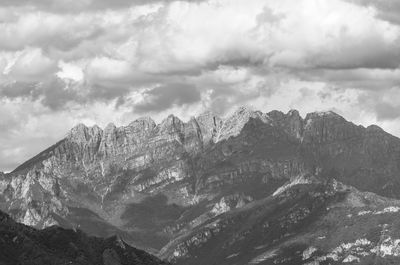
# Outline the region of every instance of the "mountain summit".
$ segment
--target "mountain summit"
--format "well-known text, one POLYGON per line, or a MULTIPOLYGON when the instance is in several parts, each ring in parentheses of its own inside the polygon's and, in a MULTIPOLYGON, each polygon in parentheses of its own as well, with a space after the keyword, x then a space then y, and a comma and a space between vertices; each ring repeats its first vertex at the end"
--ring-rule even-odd
MULTIPOLYGON (((330 260, 328 256, 339 243, 340 239, 357 241, 362 232, 354 232, 354 239, 343 235, 350 231, 337 230, 333 224, 323 233, 324 223, 317 223, 321 233, 308 234, 309 225, 333 218, 349 218, 350 223, 363 217, 352 219, 346 215, 358 216, 363 210, 370 213, 383 212, 374 216, 375 223, 367 222, 362 233, 370 233, 368 255, 363 256, 359 253, 342 252, 335 261, 367 259, 372 255, 383 256, 369 251, 381 246, 372 230, 388 214, 396 214, 400 192, 400 139, 385 132, 377 126, 364 127, 353 124, 334 112, 316 112, 307 114, 304 119, 295 109, 285 113, 279 111, 263 112, 240 108, 229 116, 223 119, 209 111, 185 122, 171 114, 158 125, 150 118, 140 118, 126 126, 118 127, 111 123, 102 129, 97 126, 90 127, 80 124, 73 128, 65 138, 16 168, 12 173, 0 176, 0 207, 19 221, 40 228, 57 224, 66 228, 79 228, 92 235, 105 237, 117 235, 132 245, 143 248, 179 264, 270 264, 271 259, 282 264, 301 264, 303 258, 296 254, 305 251, 316 237, 327 237, 326 232, 336 231, 335 241, 328 245, 323 239, 305 254, 304 262, 323 260, 311 259, 315 254, 330 260), (226 249, 219 254, 207 255, 213 248, 226 249), (268 237, 256 237, 263 232, 270 233, 268 237), (297 263, 284 263, 285 255, 287 259, 297 263), (297 238, 300 232, 308 238, 297 238), (334 207, 339 211, 332 213, 334 207)), ((392 239, 397 238, 386 226, 392 239)), ((351 230, 356 228, 346 223, 351 230)), ((387 220, 396 225, 394 219, 387 220)))

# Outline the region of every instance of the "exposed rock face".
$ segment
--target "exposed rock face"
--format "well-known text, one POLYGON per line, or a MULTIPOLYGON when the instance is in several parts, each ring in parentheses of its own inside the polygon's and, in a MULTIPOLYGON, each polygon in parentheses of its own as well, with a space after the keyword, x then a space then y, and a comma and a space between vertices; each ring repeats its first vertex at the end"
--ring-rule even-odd
POLYGON ((53 226, 40 231, 21 224, 16 223, 6 214, 0 211, 0 264, 9 265, 19 264, 23 265, 40 264, 62 265, 66 264, 87 265, 157 265, 168 264, 140 250, 131 247, 120 239, 116 237, 105 239, 86 236, 83 232, 79 231, 68 230, 53 226))
POLYGON ((292 110, 285 114, 279 111, 273 111, 267 114, 270 119, 280 127, 287 133, 291 136, 297 139, 299 139, 302 137, 304 128, 304 122, 302 118, 297 110, 292 110))
MULTIPOLYGON (((0 207, 11 214, 18 221, 41 228, 56 224, 66 227, 78 227, 91 234, 100 236, 119 235, 130 243, 156 253, 168 243, 171 247, 182 235, 205 226, 213 226, 212 219, 247 208, 249 204, 277 199, 280 194, 292 189, 291 182, 294 186, 310 184, 302 176, 312 175, 327 179, 334 178, 347 185, 351 185, 363 191, 370 191, 387 197, 400 198, 400 140, 376 126, 365 127, 357 126, 332 112, 310 113, 303 119, 295 109, 285 113, 276 110, 266 113, 241 108, 225 119, 208 112, 184 122, 171 114, 158 125, 151 118, 142 118, 120 128, 111 123, 104 129, 79 125, 73 128, 65 138, 20 166, 12 173, 0 176, 0 207), (281 191, 272 196, 280 186, 281 191)), ((208 242, 213 233, 205 229, 196 242, 208 242)), ((313 210, 306 207, 290 218, 312 215, 313 210)), ((113 260, 113 252, 106 252, 106 260, 113 260)))
POLYGON ((201 133, 203 141, 205 145, 216 142, 216 138, 221 127, 223 122, 222 119, 211 112, 205 112, 197 117, 196 120, 200 128, 201 133))
POLYGON ((222 121, 221 127, 218 133, 216 141, 220 141, 228 139, 230 137, 239 135, 244 126, 248 123, 250 119, 259 119, 263 121, 263 122, 267 122, 265 115, 259 112, 252 111, 245 107, 241 107, 236 111, 231 116, 226 119, 222 121))

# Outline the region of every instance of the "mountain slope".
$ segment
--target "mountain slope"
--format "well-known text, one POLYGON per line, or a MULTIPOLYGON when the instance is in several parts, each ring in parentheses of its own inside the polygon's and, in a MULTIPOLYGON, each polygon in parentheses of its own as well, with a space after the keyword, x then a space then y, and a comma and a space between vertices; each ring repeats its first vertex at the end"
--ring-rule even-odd
POLYGON ((181 234, 161 250, 161 257, 167 258, 176 264, 309 264, 340 264, 353 261, 362 264, 397 264, 400 260, 400 235, 398 231, 400 223, 400 201, 388 199, 369 193, 363 193, 333 180, 327 181, 308 176, 302 176, 285 185, 274 194, 264 199, 250 203, 242 208, 225 213, 213 218, 192 230, 181 234))
POLYGON ((0 211, 0 264, 5 265, 20 265, 47 264, 56 265, 61 264, 92 265, 160 265, 165 263, 150 255, 144 252, 131 247, 120 239, 115 237, 104 239, 88 237, 80 231, 67 230, 59 227, 50 227, 43 230, 37 230, 27 226, 15 222, 6 214, 0 211))

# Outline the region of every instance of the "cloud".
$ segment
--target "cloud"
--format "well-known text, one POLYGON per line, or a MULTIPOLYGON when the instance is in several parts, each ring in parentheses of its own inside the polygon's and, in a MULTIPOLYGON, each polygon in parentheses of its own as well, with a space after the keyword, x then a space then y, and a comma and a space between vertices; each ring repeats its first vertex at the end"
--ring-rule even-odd
POLYGON ((268 46, 272 49, 273 53, 270 59, 270 65, 294 68, 325 68, 332 69, 367 68, 394 68, 398 66, 399 29, 375 18, 373 12, 365 8, 341 1, 332 1, 326 2, 314 0, 310 1, 299 1, 295 3, 288 1, 281 1, 276 6, 277 12, 283 13, 285 18, 272 28, 267 24, 262 26, 262 30, 270 30, 268 46))
POLYGON ((130 78, 130 75, 133 71, 130 64, 123 60, 118 60, 110 58, 104 57, 94 58, 88 65, 85 70, 86 79, 90 82, 96 83, 109 82, 109 81, 114 82, 121 82, 125 81, 130 78))
POLYGON ((199 90, 193 85, 189 84, 173 83, 169 84, 155 87, 143 93, 143 100, 139 103, 134 106, 134 112, 138 113, 157 112, 163 111, 170 108, 174 105, 180 106, 197 102, 201 99, 201 95, 199 90))
POLYGON ((56 63, 50 58, 44 54, 40 48, 28 48, 14 54, 13 58, 9 61, 7 67, 3 70, 3 74, 7 75, 11 79, 25 82, 42 80, 53 74, 56 68, 56 63))
POLYGON ((392 87, 392 88, 381 91, 375 91, 377 90, 369 91, 365 91, 359 95, 358 100, 360 106, 365 109, 372 111, 378 122, 396 121, 400 119, 400 86, 392 87))
MULTIPOLYGON (((119 9, 134 6, 146 5, 156 3, 166 3, 174 1, 172 0, 115 0, 111 1, 105 0, 84 0, 80 1, 68 0, 21 0, 17 1, 9 0, 3 0, 0 4, 0 6, 7 7, 32 7, 38 9, 50 11, 55 12, 72 12, 93 11, 109 9, 119 9)), ((199 2, 203 0, 185 0, 191 2, 199 2)))
POLYGON ((400 106, 395 106, 385 103, 380 102, 375 106, 375 110, 377 114, 377 119, 381 121, 384 120, 393 120, 397 118, 399 118, 400 115, 398 114, 400 110, 400 106))
POLYGON ((339 0, 324 2, 316 0, 304 1, 266 1, 254 0, 250 4, 240 0, 214 0, 198 3, 174 1, 140 9, 109 10, 93 13, 67 14, 55 14, 38 11, 21 11, 14 20, 3 25, 4 31, 2 44, 4 49, 19 49, 25 45, 40 46, 52 60, 65 62, 80 61, 86 69, 87 79, 102 79, 105 83, 111 78, 114 82, 139 79, 146 75, 199 75, 206 70, 218 69, 220 65, 235 66, 252 66, 262 69, 276 68, 295 69, 341 69, 374 68, 396 69, 399 65, 400 53, 399 28, 378 19, 368 8, 339 0))
POLYGON ((373 7, 377 12, 377 17, 381 19, 386 20, 392 23, 396 24, 400 24, 400 2, 396 0, 348 0, 348 1, 359 4, 364 6, 373 7))
POLYGON ((56 110, 63 109, 65 105, 72 101, 78 102, 79 101, 84 102, 84 100, 77 91, 72 89, 65 83, 61 79, 55 78, 49 78, 51 79, 44 80, 40 82, 16 82, 4 85, 5 86, 0 87, 0 96, 7 99, 17 101, 18 99, 22 99, 40 102, 43 106, 51 109, 52 110, 56 110))
POLYGON ((62 61, 61 60, 58 64, 58 66, 60 69, 61 70, 56 73, 56 76, 62 79, 67 79, 72 80, 78 82, 83 80, 84 76, 83 69, 77 65, 76 65, 72 63, 66 63, 62 61))
POLYGON ((293 75, 295 75, 304 80, 312 81, 325 82, 329 83, 334 86, 344 88, 354 88, 356 89, 383 92, 400 84, 400 69, 377 69, 359 68, 357 69, 316 69, 305 71, 304 70, 292 72, 293 75))
POLYGON ((76 46, 83 41, 94 39, 103 33, 102 30, 104 20, 95 15, 79 14, 75 15, 65 14, 56 14, 39 11, 18 10, 14 11, 13 18, 9 20, 5 19, 0 25, 0 30, 2 33, 0 36, 0 48, 4 49, 13 50, 22 49, 27 46, 37 46, 47 50, 51 48, 55 48, 61 50, 68 50, 76 46))
POLYGON ((0 109, 0 128, 9 128, 0 132, 0 139, 11 139, 12 147, 6 142, 0 142, 9 153, 15 154, 15 161, 25 153, 38 152, 47 142, 46 138, 50 133, 40 128, 58 120, 68 121, 52 131, 65 130, 75 122, 104 123, 117 120, 124 122, 148 112, 158 118, 173 113, 187 118, 206 109, 211 109, 223 115, 240 105, 250 105, 262 110, 298 108, 302 113, 317 110, 332 109, 361 124, 376 123, 387 129, 400 135, 400 118, 395 114, 400 105, 396 102, 400 81, 400 26, 397 20, 399 10, 397 0, 297 0, 250 0, 159 1, 97 0, 72 1, 68 0, 24 0, 18 1, 4 0, 0 4, 0 102, 7 105, 7 109, 0 109), (29 137, 42 144, 28 146, 28 151, 16 139, 31 130, 38 133, 29 137), (37 123, 28 129, 24 123, 37 123), (15 114, 6 116, 10 110, 15 114))

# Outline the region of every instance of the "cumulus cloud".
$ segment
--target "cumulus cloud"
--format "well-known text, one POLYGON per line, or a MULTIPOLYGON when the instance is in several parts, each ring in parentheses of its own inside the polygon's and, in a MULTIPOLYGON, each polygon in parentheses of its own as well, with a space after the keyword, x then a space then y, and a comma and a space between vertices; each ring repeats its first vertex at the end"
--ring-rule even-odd
MULTIPOLYGON (((396 114, 400 108, 395 99, 400 85, 400 24, 398 20, 400 8, 396 0, 279 0, 211 0, 193 1, 153 0, 149 1, 135 0, 86 0, 82 1, 60 0, 24 0, 18 1, 4 0, 0 4, 0 100, 7 103, 8 109, 0 109, 0 128, 12 127, 14 131, 2 130, 0 139, 28 131, 27 127, 21 127, 25 121, 34 121, 45 126, 40 120, 55 121, 69 118, 65 126, 56 128, 63 131, 74 122, 84 122, 125 121, 149 112, 158 118, 171 112, 188 117, 209 108, 223 115, 240 105, 251 105, 262 110, 296 108, 303 112, 326 109, 334 109, 346 117, 362 124, 376 123, 400 136, 400 117, 396 114), (30 112, 28 120, 19 118, 22 112, 30 112), (6 117, 11 108, 17 114, 6 117)), ((47 142, 48 135, 37 126, 28 129, 42 132, 33 137, 42 145, 29 145, 29 150, 39 151, 47 142)), ((7 152, 19 157, 28 152, 14 139, 15 150, 7 145, 7 152)))

